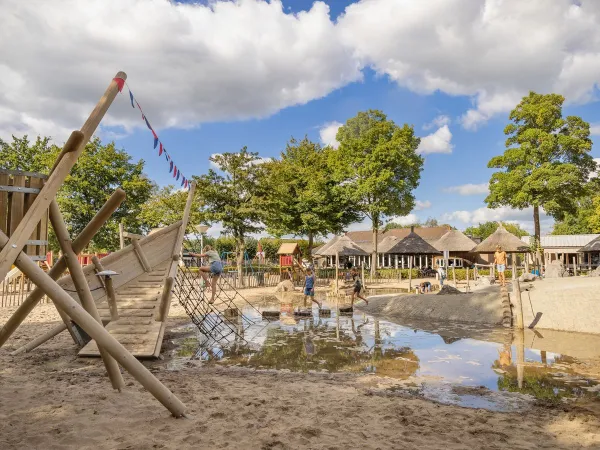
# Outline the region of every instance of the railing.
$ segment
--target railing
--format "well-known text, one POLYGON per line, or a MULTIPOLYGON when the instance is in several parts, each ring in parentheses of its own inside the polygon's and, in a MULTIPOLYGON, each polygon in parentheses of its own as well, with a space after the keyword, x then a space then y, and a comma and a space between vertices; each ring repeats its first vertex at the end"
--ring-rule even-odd
MULTIPOLYGON (((4 307, 19 306, 36 287, 26 275, 16 269, 16 272, 11 271, 0 284, 0 307, 4 307)), ((45 303, 49 301, 48 297, 44 296, 41 301, 45 303)))

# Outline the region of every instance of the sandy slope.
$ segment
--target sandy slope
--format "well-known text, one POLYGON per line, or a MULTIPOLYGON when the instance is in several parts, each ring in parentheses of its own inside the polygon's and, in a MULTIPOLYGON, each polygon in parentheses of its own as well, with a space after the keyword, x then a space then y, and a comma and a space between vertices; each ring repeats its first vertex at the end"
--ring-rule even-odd
MULTIPOLYGON (((440 405, 424 400, 372 389, 377 380, 374 376, 324 375, 260 372, 234 368, 199 368, 190 363, 188 367, 176 372, 166 370, 166 360, 147 363, 153 372, 186 403, 192 418, 176 420, 137 383, 126 374, 127 390, 120 394, 112 390, 99 360, 77 358, 76 350, 66 332, 32 353, 15 357, 7 355, 10 350, 55 324, 57 319, 51 304, 37 307, 34 314, 0 353, 0 448, 74 448, 115 449, 182 448, 347 449, 387 449, 572 448, 600 448, 600 413, 596 405, 546 409, 537 406, 525 413, 498 413, 440 405)), ((172 323, 181 323, 181 309, 174 307, 172 323)), ((0 310, 0 323, 4 322, 10 310, 0 310)))

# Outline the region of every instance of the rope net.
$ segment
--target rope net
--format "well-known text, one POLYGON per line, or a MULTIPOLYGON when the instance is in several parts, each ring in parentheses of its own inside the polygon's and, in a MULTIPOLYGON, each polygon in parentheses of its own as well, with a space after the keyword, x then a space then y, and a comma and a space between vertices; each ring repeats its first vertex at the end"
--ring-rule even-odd
MULTIPOLYGON (((230 281, 225 272, 220 276, 217 285, 214 303, 210 304, 209 301, 212 295, 212 273, 204 273, 209 279, 206 283, 199 269, 200 263, 199 258, 192 258, 180 265, 174 287, 174 294, 200 332, 203 338, 200 347, 204 348, 218 344, 220 346, 236 343, 245 342, 244 335, 244 330, 256 323, 241 312, 244 307, 249 307, 261 315, 259 311, 241 295, 230 281)), ((200 236, 189 226, 183 242, 183 253, 202 253, 200 236)))

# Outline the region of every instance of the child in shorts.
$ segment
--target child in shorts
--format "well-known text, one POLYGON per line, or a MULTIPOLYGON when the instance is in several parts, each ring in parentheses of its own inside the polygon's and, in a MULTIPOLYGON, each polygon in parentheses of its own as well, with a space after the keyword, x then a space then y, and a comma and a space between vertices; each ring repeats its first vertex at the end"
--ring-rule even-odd
POLYGON ((208 273, 212 274, 211 284, 212 290, 211 300, 207 303, 213 304, 215 299, 218 280, 223 271, 223 266, 219 255, 209 244, 203 249, 203 253, 199 254, 195 253, 190 253, 191 256, 203 258, 207 256, 209 264, 210 265, 199 267, 200 274, 208 286, 209 280, 208 273))
POLYGON ((354 283, 352 297, 352 308, 353 306, 355 297, 359 297, 357 298, 364 300, 367 305, 368 305, 368 300, 360 294, 360 293, 362 289, 362 282, 358 274, 358 271, 354 267, 351 272, 354 283))
POLYGON ((305 275, 304 299, 304 306, 307 307, 307 297, 311 297, 312 302, 316 302, 320 310, 323 305, 314 299, 314 293, 315 277, 313 272, 310 268, 306 270, 305 275))

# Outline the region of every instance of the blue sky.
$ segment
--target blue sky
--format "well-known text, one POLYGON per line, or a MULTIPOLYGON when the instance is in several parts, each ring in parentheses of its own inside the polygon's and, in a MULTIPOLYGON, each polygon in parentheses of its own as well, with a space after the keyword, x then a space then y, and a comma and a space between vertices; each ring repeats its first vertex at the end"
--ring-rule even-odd
MULTIPOLYGON (((488 220, 514 221, 531 231, 531 212, 504 208, 488 210, 483 202, 490 173, 486 163, 504 150, 504 130, 509 112, 528 91, 561 93, 568 99, 563 113, 580 115, 592 125, 593 139, 600 135, 599 85, 600 81, 600 2, 592 0, 528 0, 353 0, 314 2, 310 0, 203 0, 199 1, 67 0, 60 4, 7 0, 6 12, 0 19, 0 39, 18 41, 21 45, 0 47, 0 138, 23 134, 51 136, 60 144, 73 129, 78 129, 107 83, 119 69, 127 72, 129 85, 178 167, 188 176, 207 172, 210 154, 237 151, 244 146, 266 158, 277 156, 291 137, 330 142, 336 127, 365 109, 380 109, 398 124, 410 123, 421 138, 425 164, 421 183, 415 194, 420 206, 407 217, 395 218, 403 223, 433 217, 461 228, 488 220)), ((104 140, 113 139, 136 159, 144 158, 148 175, 160 185, 172 183, 167 164, 152 147, 153 139, 137 112, 131 108, 127 90, 112 106, 98 133, 104 140)), ((551 229, 552 219, 542 217, 543 232, 551 229)), ((353 228, 368 228, 368 224, 355 224, 353 228)))

